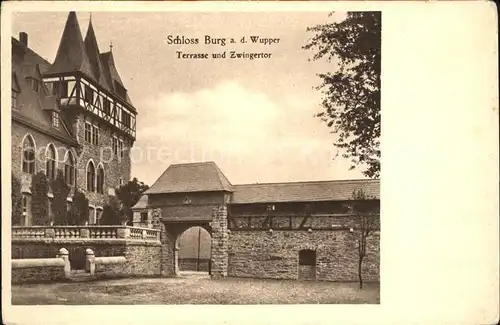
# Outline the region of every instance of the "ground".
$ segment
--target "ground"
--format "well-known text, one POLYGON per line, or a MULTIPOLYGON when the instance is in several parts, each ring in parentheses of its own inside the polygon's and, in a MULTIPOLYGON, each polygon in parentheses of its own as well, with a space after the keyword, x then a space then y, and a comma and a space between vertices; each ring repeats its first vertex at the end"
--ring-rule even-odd
POLYGON ((363 289, 359 289, 359 283, 345 283, 255 279, 245 278, 228 278, 220 280, 212 280, 206 275, 186 273, 179 277, 171 278, 128 279, 64 283, 12 285, 12 304, 16 305, 53 304, 68 304, 72 305, 89 304, 239 304, 334 304, 338 303, 351 304, 369 303, 374 304, 379 304, 379 283, 366 283, 363 289))

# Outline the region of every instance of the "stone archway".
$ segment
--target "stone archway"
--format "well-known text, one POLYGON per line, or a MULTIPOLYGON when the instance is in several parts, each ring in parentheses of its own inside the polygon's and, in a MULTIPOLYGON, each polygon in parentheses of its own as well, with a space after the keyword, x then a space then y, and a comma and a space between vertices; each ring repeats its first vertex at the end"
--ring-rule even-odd
POLYGON ((186 230, 194 226, 200 226, 207 230, 211 236, 211 250, 210 265, 211 267, 210 274, 212 278, 222 278, 227 276, 228 264, 228 239, 227 216, 227 207, 225 205, 213 208, 211 221, 201 220, 182 220, 170 221, 162 219, 162 209, 154 209, 153 214, 153 226, 161 230, 160 234, 161 248, 161 276, 173 276, 177 275, 179 271, 178 258, 178 248, 176 245, 178 237, 186 230))

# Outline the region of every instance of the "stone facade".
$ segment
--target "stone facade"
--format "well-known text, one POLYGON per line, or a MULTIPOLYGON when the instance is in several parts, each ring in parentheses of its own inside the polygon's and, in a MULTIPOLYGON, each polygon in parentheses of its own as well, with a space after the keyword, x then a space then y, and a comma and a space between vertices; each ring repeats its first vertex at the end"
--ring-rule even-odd
MULTIPOLYGON (((358 233, 347 230, 318 230, 310 232, 305 230, 299 231, 276 231, 232 231, 229 236, 228 255, 229 253, 228 276, 241 277, 268 278, 281 279, 299 279, 299 250, 308 249, 316 251, 316 262, 315 279, 330 281, 358 281, 358 260, 357 243, 358 233)), ((379 234, 377 230, 372 237, 367 238, 367 253, 363 262, 363 275, 365 281, 379 281, 379 234)))

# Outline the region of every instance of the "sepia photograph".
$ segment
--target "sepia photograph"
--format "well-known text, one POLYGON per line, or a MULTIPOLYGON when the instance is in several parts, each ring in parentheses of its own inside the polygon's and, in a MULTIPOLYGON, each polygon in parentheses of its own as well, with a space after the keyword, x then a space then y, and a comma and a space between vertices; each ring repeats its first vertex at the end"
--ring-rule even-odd
POLYGON ((167 324, 240 325, 401 324, 497 324, 499 316, 499 210, 498 19, 495 5, 486 1, 54 1, 4 1, 1 10, 2 253, 2 322, 6 324, 167 324))
POLYGON ((261 14, 240 12, 187 12, 141 13, 73 12, 14 12, 12 23, 12 138, 12 304, 378 304, 380 283, 380 122, 381 12, 302 12, 261 14))

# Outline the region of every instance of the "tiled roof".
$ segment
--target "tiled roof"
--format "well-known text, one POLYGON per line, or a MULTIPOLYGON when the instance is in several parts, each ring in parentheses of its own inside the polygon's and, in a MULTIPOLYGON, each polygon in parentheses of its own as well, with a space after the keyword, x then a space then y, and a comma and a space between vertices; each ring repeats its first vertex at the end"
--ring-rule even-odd
POLYGON ((45 60, 13 38, 12 39, 13 46, 22 46, 23 50, 21 55, 20 51, 13 57, 12 66, 12 76, 13 82, 12 86, 14 90, 18 91, 17 100, 17 109, 12 110, 12 120, 62 141, 71 145, 78 146, 76 139, 70 134, 65 124, 64 119, 60 119, 60 127, 56 128, 52 126, 52 121, 51 110, 59 111, 59 107, 57 99, 53 96, 48 94, 48 92, 42 81, 41 68, 46 62, 45 60), (31 78, 39 81, 39 92, 33 91, 26 78, 31 78), (26 53, 30 53, 27 57, 26 53))
POLYGON ((312 181, 308 182, 274 183, 258 184, 233 185, 233 193, 231 203, 235 204, 254 203, 293 202, 330 201, 336 201, 349 200, 355 190, 363 189, 367 195, 379 199, 380 197, 380 180, 365 180, 361 179, 359 180, 312 181))
POLYGON ((205 162, 201 163, 194 163, 170 165, 152 186, 144 194, 174 193, 196 192, 215 191, 232 191, 230 182, 214 162, 205 162))
POLYGON ((146 195, 142 195, 140 199, 138 201, 131 209, 134 210, 141 209, 145 209, 147 207, 148 201, 148 196, 146 195))

